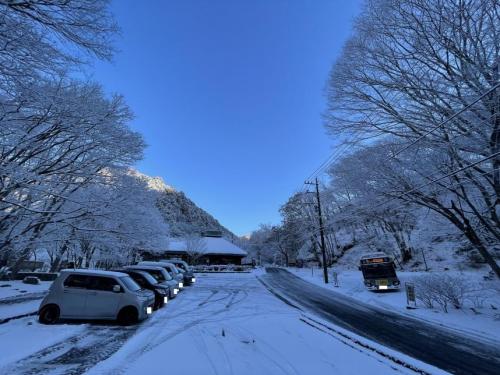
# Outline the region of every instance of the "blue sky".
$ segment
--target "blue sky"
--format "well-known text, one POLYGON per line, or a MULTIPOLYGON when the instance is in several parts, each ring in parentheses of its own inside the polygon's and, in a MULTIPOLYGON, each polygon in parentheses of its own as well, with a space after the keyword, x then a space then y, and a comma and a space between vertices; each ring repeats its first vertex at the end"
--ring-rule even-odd
POLYGON ((107 91, 124 94, 136 117, 132 126, 143 134, 148 145, 144 159, 136 166, 141 172, 154 176, 160 176, 218 219, 221 223, 240 236, 258 228, 259 223, 276 223, 280 220, 278 209, 305 179, 331 152, 334 141, 325 134, 321 118, 325 105, 323 90, 329 71, 351 31, 352 21, 360 9, 359 1, 337 0, 249 0, 245 1, 195 0, 146 1, 114 0, 112 10, 122 30, 116 44, 119 51, 112 63, 98 62, 94 68, 93 78, 101 82, 107 91))

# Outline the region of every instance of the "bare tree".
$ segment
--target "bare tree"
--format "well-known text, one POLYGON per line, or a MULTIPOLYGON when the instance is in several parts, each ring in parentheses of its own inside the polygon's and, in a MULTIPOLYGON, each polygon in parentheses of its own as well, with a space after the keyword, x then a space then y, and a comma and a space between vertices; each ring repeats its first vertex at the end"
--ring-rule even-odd
POLYGON ((332 70, 327 92, 329 108, 325 116, 328 128, 332 134, 361 138, 372 144, 374 138, 384 139, 385 147, 377 148, 378 156, 370 156, 379 162, 373 181, 379 181, 388 174, 392 183, 386 195, 430 208, 447 219, 460 229, 500 278, 500 269, 490 253, 489 244, 500 239, 500 223, 497 212, 500 201, 500 90, 499 80, 500 40, 499 4, 497 0, 467 1, 396 0, 392 1, 369 1, 356 23, 355 32, 344 48, 343 54, 332 70), (439 198, 425 183, 442 190, 439 198))
POLYGON ((206 251, 206 244, 204 240, 201 236, 194 234, 184 237, 185 249, 188 256, 188 262, 191 264, 195 264, 200 257, 203 256, 206 251))

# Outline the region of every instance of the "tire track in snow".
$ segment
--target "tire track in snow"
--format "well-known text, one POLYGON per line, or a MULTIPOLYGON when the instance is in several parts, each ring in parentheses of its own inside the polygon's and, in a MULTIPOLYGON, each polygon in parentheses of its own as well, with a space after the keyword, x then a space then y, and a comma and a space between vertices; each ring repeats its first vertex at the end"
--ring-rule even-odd
MULTIPOLYGON (((121 374, 139 358, 165 342, 172 339, 177 336, 205 323, 212 323, 224 320, 219 317, 230 311, 232 307, 240 303, 245 299, 247 294, 243 293, 242 298, 236 298, 240 291, 239 289, 231 288, 227 288, 226 290, 222 289, 221 292, 230 292, 218 300, 208 299, 207 303, 203 304, 200 309, 193 310, 193 304, 187 304, 188 311, 180 311, 172 316, 167 316, 168 310, 165 315, 155 317, 155 321, 149 327, 151 332, 140 339, 145 344, 138 349, 127 352, 127 362, 123 362, 119 365, 110 370, 106 370, 107 373, 114 374, 121 374), (187 320, 186 322, 182 322, 176 321, 176 329, 165 332, 165 329, 170 329, 169 324, 174 317, 187 320), (214 304, 216 305, 225 300, 230 300, 216 310, 211 309, 214 304), (200 317, 191 321, 192 316, 201 316, 200 317)), ((217 373, 216 367, 212 366, 212 369, 217 373)), ((200 300, 195 294, 194 297, 195 300, 200 300)))
POLYGON ((129 327, 103 327, 99 325, 91 325, 87 331, 82 334, 80 333, 41 350, 17 362, 16 364, 8 366, 0 371, 1 373, 24 374, 29 375, 48 374, 62 369, 64 374, 75 375, 82 374, 98 363, 106 359, 116 352, 137 330, 139 326, 129 327))

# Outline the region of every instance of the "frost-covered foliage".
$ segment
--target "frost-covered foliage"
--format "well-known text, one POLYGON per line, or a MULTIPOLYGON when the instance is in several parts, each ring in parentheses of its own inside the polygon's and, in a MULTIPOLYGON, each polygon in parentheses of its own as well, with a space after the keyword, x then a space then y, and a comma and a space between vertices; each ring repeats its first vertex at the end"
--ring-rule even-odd
POLYGON ((170 223, 171 236, 176 237, 183 237, 193 235, 200 235, 202 231, 217 230, 221 231, 223 235, 230 238, 234 236, 229 230, 224 227, 211 215, 197 206, 194 202, 187 198, 183 192, 176 191, 172 189, 166 189, 158 196, 158 207, 165 221, 170 223))
POLYGON ((195 244, 194 239, 199 237, 204 231, 218 231, 222 232, 223 236, 232 239, 236 236, 222 225, 211 215, 199 207, 182 192, 177 191, 171 186, 166 184, 161 177, 151 177, 134 170, 129 172, 143 181, 147 185, 149 189, 155 193, 156 199, 156 204, 164 220, 169 226, 170 236, 174 238, 180 238, 187 239, 195 244))
POLYGON ((246 250, 248 254, 248 259, 254 260, 259 265, 277 263, 282 254, 285 249, 282 246, 280 250, 279 236, 276 235, 276 229, 278 228, 270 225, 261 225, 258 230, 253 231, 248 238, 240 243, 240 246, 246 250))
MULTIPOLYGON (((327 233, 334 234, 338 238, 350 236, 353 243, 364 241, 373 248, 396 254, 402 263, 410 262, 421 250, 422 244, 415 241, 414 235, 423 231, 426 215, 439 216, 447 223, 441 226, 443 236, 459 233, 459 242, 466 242, 463 247, 483 261, 500 277, 500 269, 497 260, 500 255, 500 126, 500 29, 498 0, 470 1, 397 0, 393 1, 367 1, 340 56, 332 69, 326 91, 328 108, 325 113, 326 127, 334 139, 344 141, 328 169, 330 180, 324 187, 323 202, 327 233)), ((303 227, 312 237, 317 236, 318 222, 308 225, 308 220, 303 227)), ((297 216, 303 223, 310 209, 303 207, 297 216)), ((282 223, 288 220, 285 212, 282 223)), ((329 259, 335 262, 336 254, 329 259)))
POLYGON ((135 248, 146 245, 153 246, 150 239, 161 240, 167 229, 145 184, 127 173, 127 167, 140 159, 145 145, 140 135, 128 127, 133 114, 120 95, 106 96, 98 83, 78 81, 69 75, 82 67, 89 56, 107 59, 112 55, 111 40, 117 28, 108 11, 108 2, 98 0, 46 1, 28 1, 0 1, 0 130, 0 265, 8 264, 16 270, 22 262, 41 251, 46 251, 53 269, 57 269, 63 260, 70 260, 79 266, 109 259, 117 262, 135 248))
POLYGON ((369 1, 356 23, 354 33, 332 71, 328 87, 327 127, 333 136, 347 136, 357 141, 351 153, 331 169, 333 184, 348 189, 351 200, 346 199, 344 192, 337 190, 336 194, 351 205, 351 214, 377 216, 382 208, 392 209, 396 223, 403 222, 403 216, 419 207, 425 207, 444 217, 456 227, 500 277, 500 269, 495 259, 500 233, 498 210, 500 199, 500 91, 499 85, 500 27, 497 0, 462 2, 438 2, 427 0, 411 1, 369 1))
MULTIPOLYGON (((449 305, 457 309, 463 308, 465 300, 478 301, 481 295, 481 287, 460 276, 454 275, 432 273, 434 274, 423 275, 414 279, 416 291, 416 298, 423 303, 425 307, 432 308, 437 304, 444 312, 448 312, 449 305)), ((473 304, 477 305, 477 301, 473 304)))

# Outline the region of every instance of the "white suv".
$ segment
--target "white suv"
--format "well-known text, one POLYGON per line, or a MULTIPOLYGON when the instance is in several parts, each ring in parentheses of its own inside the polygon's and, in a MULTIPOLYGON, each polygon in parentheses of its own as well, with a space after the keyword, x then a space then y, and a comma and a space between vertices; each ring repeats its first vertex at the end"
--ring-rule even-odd
POLYGON ((59 319, 83 319, 116 320, 125 325, 132 324, 146 318, 152 313, 154 302, 154 293, 148 290, 143 290, 131 277, 124 273, 107 271, 80 269, 74 270, 62 270, 59 277, 54 281, 47 295, 41 303, 39 310, 39 322, 46 324, 54 324, 59 319))

